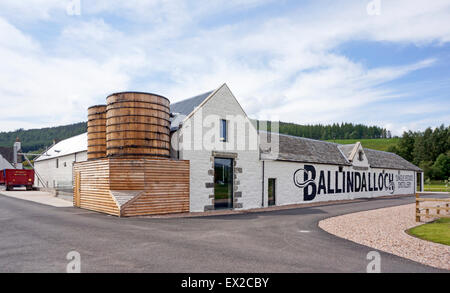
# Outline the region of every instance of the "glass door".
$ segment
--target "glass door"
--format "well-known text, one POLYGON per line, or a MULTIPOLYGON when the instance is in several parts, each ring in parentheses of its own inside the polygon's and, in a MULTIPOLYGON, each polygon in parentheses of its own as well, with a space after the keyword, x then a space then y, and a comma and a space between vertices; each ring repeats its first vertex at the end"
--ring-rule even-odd
POLYGON ((215 168, 214 177, 214 195, 215 199, 214 201, 215 209, 229 209, 233 208, 233 159, 215 158, 214 164, 215 168))
POLYGON ((276 179, 272 178, 269 178, 268 181, 268 205, 271 206, 275 205, 276 203, 276 179))

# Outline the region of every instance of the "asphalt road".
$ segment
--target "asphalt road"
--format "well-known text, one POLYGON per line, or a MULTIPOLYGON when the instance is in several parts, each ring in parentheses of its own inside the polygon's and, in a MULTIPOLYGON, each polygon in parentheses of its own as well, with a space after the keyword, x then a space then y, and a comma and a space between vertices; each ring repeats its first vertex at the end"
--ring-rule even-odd
MULTIPOLYGON (((74 208, 55 208, 0 195, 0 272, 66 272, 66 256, 71 250, 81 253, 81 272, 218 272, 356 272, 365 273, 368 262, 365 257, 373 249, 338 238, 320 229, 317 222, 325 218, 358 211, 412 203, 414 198, 374 199, 358 202, 271 212, 192 218, 157 219, 151 218, 119 218, 74 208)), ((439 270, 389 254, 381 252, 381 272, 439 272, 439 270)))

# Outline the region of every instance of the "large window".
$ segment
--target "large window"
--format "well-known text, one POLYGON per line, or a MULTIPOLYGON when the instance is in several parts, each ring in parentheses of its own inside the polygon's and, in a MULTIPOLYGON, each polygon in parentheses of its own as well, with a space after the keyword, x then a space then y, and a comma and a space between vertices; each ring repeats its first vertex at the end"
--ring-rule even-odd
POLYGON ((214 194, 215 198, 214 202, 215 206, 215 209, 229 209, 233 208, 233 159, 215 158, 214 163, 214 194))
POLYGON ((221 121, 220 119, 220 140, 224 142, 228 141, 227 140, 227 120, 222 119, 221 121))

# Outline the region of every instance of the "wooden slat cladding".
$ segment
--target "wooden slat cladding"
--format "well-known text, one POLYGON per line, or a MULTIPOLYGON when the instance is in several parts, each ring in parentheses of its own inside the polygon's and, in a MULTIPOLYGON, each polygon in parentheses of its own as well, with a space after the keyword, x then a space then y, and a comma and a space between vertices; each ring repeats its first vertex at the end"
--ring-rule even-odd
POLYGON ((145 190, 145 160, 139 159, 141 160, 115 159, 110 159, 110 186, 111 190, 145 190))
POLYGON ((74 196, 73 198, 75 207, 80 207, 80 199, 81 183, 81 179, 80 172, 75 172, 75 178, 74 183, 75 181, 74 188, 74 196))
POLYGON ((81 173, 80 207, 88 209, 124 217, 135 216, 189 212, 189 179, 190 173, 189 161, 158 160, 152 159, 127 159, 109 158, 90 162, 76 163, 74 171, 81 173), (119 208, 109 190, 118 191, 144 191, 119 208))
POLYGON ((145 160, 145 192, 129 204, 125 206, 121 212, 123 216, 133 216, 159 214, 178 213, 189 212, 189 182, 190 170, 189 161, 179 161, 163 160, 153 161, 145 160))
POLYGON ((78 203, 80 208, 96 211, 113 215, 120 216, 120 212, 119 208, 110 194, 109 164, 108 159, 99 159, 99 160, 75 163, 74 168, 74 172, 80 174, 80 186, 78 203))
POLYGON ((162 157, 168 158, 170 155, 170 103, 168 99, 157 95, 144 93, 128 92, 124 92, 111 95, 107 97, 106 130, 107 157, 115 157, 130 158, 139 157, 143 158, 162 157))
POLYGON ((106 157, 106 105, 99 105, 97 106, 93 106, 88 109, 88 160, 93 160, 106 157))

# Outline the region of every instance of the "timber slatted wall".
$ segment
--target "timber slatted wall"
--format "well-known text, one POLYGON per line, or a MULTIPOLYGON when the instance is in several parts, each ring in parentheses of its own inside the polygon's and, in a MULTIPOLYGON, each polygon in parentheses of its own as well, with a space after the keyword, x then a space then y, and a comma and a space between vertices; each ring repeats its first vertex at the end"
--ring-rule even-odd
POLYGON ((189 179, 190 173, 189 161, 158 160, 148 159, 121 159, 109 158, 75 164, 74 172, 80 172, 80 207, 87 209, 119 216, 133 216, 176 213, 189 212, 189 179), (121 206, 114 198, 109 191, 141 191, 137 196, 121 206))
POLYGON ((122 216, 135 216, 149 214, 161 214, 189 212, 189 176, 190 172, 189 161, 152 160, 154 161, 145 160, 145 192, 140 196, 133 200, 130 204, 126 205, 122 211, 122 216))
POLYGON ((147 163, 142 159, 138 160, 128 159, 109 159, 110 169, 110 190, 145 190, 145 165, 151 163, 152 161, 147 163))
POLYGON ((119 208, 110 194, 109 175, 109 164, 108 159, 100 159, 102 160, 88 161, 89 162, 76 163, 74 167, 74 173, 80 172, 79 207, 85 209, 92 210, 109 214, 119 216, 120 212, 119 208))

